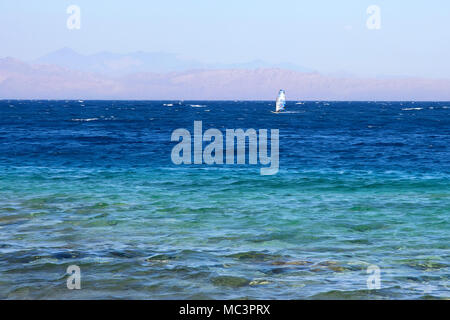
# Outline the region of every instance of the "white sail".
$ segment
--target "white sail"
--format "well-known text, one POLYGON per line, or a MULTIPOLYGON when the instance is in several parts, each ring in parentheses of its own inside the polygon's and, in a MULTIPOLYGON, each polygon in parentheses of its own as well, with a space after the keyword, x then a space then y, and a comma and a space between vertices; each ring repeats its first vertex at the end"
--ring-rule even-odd
POLYGON ((286 102, 285 94, 284 90, 280 90, 276 101, 276 112, 278 112, 284 110, 285 106, 285 100, 286 102))

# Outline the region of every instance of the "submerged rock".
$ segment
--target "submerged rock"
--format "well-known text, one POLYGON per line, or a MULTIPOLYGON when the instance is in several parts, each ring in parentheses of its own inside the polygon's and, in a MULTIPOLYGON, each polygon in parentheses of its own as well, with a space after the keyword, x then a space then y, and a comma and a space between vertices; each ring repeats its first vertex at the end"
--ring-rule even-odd
POLYGON ((328 266, 328 270, 329 269, 335 272, 343 272, 347 270, 347 269, 341 266, 337 266, 331 265, 333 266, 328 266))
POLYGON ((408 263, 408 267, 409 266, 413 268, 426 271, 430 271, 442 269, 448 267, 448 265, 443 263, 431 261, 421 261, 419 262, 416 261, 408 263))
POLYGON ((356 290, 352 291, 334 290, 325 292, 319 293, 310 297, 314 300, 353 300, 372 299, 379 298, 376 291, 372 290, 356 290))
POLYGON ((280 255, 276 255, 270 254, 254 251, 250 251, 248 252, 244 252, 228 255, 228 257, 229 257, 244 261, 261 261, 261 262, 273 260, 281 257, 280 255))
POLYGON ((308 261, 303 261, 301 260, 299 261, 276 261, 272 262, 272 265, 300 265, 298 266, 309 265, 313 263, 308 261))
POLYGON ((249 280, 245 278, 233 276, 220 276, 212 278, 212 283, 217 286, 238 287, 240 287, 245 286, 250 284, 249 280))
POLYGON ((121 258, 134 258, 139 257, 139 254, 136 252, 129 250, 121 251, 117 251, 113 250, 115 251, 110 251, 110 254, 113 256, 121 258))
POLYGON ((17 224, 26 222, 29 218, 27 215, 10 215, 8 216, 4 216, 0 217, 0 226, 5 225, 17 224))
POLYGON ((324 261, 317 264, 312 268, 310 270, 314 272, 319 272, 323 271, 330 270, 334 272, 343 272, 349 270, 343 266, 339 265, 339 262, 335 261, 324 261))
POLYGON ((287 268, 274 268, 270 270, 264 273, 268 274, 279 274, 288 272, 290 270, 287 268))

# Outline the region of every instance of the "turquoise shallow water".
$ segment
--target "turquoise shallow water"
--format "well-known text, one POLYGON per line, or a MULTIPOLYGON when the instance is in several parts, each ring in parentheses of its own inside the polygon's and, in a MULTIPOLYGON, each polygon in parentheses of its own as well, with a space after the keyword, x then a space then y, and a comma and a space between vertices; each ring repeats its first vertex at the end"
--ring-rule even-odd
POLYGON ((86 102, 82 108, 77 102, 52 102, 2 101, 1 105, 0 158, 0 299, 37 298, 205 299, 417 299, 449 297, 450 234, 449 229, 450 191, 448 110, 445 103, 428 103, 420 110, 407 110, 409 105, 362 103, 308 103, 290 106, 296 113, 271 121, 270 102, 201 102, 207 108, 193 108, 187 105, 161 111, 162 102, 86 102), (170 132, 179 127, 192 128, 193 120, 203 120, 204 126, 222 128, 280 128, 280 172, 274 176, 259 176, 259 166, 175 166, 170 161, 170 132), (82 268, 81 290, 68 290, 66 268, 74 264, 82 268), (367 290, 368 265, 377 265, 381 271, 381 290, 367 290))

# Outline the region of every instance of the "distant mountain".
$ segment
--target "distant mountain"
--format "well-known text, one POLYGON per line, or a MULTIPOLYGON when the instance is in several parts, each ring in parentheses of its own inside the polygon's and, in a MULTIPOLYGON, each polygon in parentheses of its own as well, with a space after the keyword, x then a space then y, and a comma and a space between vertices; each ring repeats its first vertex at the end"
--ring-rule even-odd
MULTIPOLYGON (((136 99, 173 100, 177 99, 190 100, 273 100, 280 87, 286 90, 288 100, 433 100, 450 101, 450 79, 393 78, 389 79, 369 78, 353 78, 325 76, 315 72, 308 73, 276 68, 194 70, 188 71, 159 73, 141 72, 118 76, 76 70, 51 64, 30 64, 11 58, 0 59, 0 99, 136 99)), ((68 55, 74 54, 68 51, 68 55)))
POLYGON ((114 75, 121 75, 139 72, 171 72, 191 69, 204 68, 203 64, 194 61, 178 59, 176 55, 167 53, 152 53, 138 52, 127 54, 118 54, 107 52, 102 52, 90 55, 82 55, 71 49, 67 48, 63 48, 39 58, 33 62, 35 63, 56 65, 68 68, 74 70, 114 75))
POLYGON ((246 69, 269 68, 281 68, 305 72, 310 72, 313 70, 292 64, 272 64, 259 60, 238 64, 207 64, 192 60, 179 59, 176 54, 157 52, 150 53, 144 52, 138 52, 126 54, 119 54, 107 52, 103 52, 90 55, 82 55, 69 48, 63 48, 39 58, 32 62, 42 64, 50 64, 65 67, 74 70, 99 73, 110 75, 123 75, 141 72, 154 72, 161 73, 203 69, 246 69))
POLYGON ((230 64, 219 64, 211 65, 213 64, 208 65, 206 69, 245 69, 249 70, 256 69, 283 69, 302 72, 314 72, 314 70, 312 69, 300 66, 290 63, 282 63, 274 64, 270 63, 260 60, 255 60, 248 62, 244 63, 230 64))

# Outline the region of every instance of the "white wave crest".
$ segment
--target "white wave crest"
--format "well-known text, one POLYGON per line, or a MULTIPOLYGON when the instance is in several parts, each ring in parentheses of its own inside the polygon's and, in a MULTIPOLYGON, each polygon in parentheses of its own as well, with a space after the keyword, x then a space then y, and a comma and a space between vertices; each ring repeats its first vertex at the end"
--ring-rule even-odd
POLYGON ((86 122, 100 120, 97 118, 88 118, 86 119, 71 119, 71 121, 73 121, 86 122))

